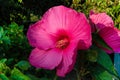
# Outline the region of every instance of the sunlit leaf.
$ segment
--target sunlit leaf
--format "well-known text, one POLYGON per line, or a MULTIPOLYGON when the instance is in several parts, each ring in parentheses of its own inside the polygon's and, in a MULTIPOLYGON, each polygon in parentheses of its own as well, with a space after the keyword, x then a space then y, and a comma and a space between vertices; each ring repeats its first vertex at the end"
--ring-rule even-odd
POLYGON ((5 74, 1 73, 0 74, 0 80, 9 80, 7 76, 5 74))
POLYGON ((28 76, 24 75, 21 71, 16 68, 14 68, 11 72, 11 79, 14 80, 31 80, 28 76))
POLYGON ((5 58, 4 58, 0 60, 0 63, 4 63, 8 60, 5 58))
POLYGON ((19 3, 22 3, 22 0, 18 0, 19 3))

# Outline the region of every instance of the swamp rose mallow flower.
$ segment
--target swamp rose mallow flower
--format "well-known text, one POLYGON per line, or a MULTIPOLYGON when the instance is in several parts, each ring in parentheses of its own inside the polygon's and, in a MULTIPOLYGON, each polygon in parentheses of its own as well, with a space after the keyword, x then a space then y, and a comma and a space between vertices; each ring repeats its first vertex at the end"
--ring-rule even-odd
POLYGON ((31 46, 35 47, 35 49, 33 49, 29 57, 29 60, 31 64, 37 68, 42 68, 51 70, 55 68, 56 68, 57 72, 57 75, 60 76, 64 77, 66 74, 72 70, 75 63, 77 53, 77 49, 87 49, 90 47, 91 43, 91 31, 90 26, 84 14, 83 13, 79 13, 72 9, 62 6, 57 6, 52 8, 51 8, 43 15, 42 19, 35 23, 30 26, 27 33, 27 37, 31 46))
MULTIPOLYGON (((103 49, 107 52, 110 53, 114 53, 112 52, 116 53, 120 53, 120 30, 114 27, 114 23, 111 17, 109 16, 105 13, 98 13, 90 12, 90 16, 89 17, 92 29, 92 33, 93 32, 99 33, 98 34, 105 42, 112 50, 108 49, 101 45, 102 48, 103 49)), ((100 47, 100 44, 98 44, 99 45, 100 47)))

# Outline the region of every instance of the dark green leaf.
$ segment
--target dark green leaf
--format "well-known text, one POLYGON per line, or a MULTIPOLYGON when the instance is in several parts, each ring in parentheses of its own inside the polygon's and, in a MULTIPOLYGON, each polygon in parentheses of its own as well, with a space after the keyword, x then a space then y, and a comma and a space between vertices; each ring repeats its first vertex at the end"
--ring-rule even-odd
POLYGON ((4 32, 3 28, 0 26, 0 38, 3 36, 4 32))
POLYGON ((118 80, 120 79, 115 76, 111 74, 103 68, 99 66, 95 66, 97 67, 94 67, 94 72, 92 72, 93 77, 95 77, 95 80, 118 80))
POLYGON ((41 80, 41 79, 33 75, 30 74, 26 76, 28 76, 32 79, 30 80, 41 80))
POLYGON ((19 67, 21 70, 29 70, 27 69, 31 67, 28 61, 21 60, 23 61, 18 62, 15 66, 19 67))
POLYGON ((2 40, 3 40, 5 44, 10 44, 10 38, 7 36, 3 36, 2 40))
POLYGON ((111 59, 108 54, 103 51, 104 50, 98 49, 97 48, 98 56, 97 63, 101 65, 102 66, 111 73, 115 74, 116 75, 117 75, 116 71, 111 59))

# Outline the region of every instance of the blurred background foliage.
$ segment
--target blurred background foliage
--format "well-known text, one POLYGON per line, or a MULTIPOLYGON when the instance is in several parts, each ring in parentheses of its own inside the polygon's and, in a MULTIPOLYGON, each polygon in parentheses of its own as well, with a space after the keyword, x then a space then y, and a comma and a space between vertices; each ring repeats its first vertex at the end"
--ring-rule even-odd
POLYGON ((16 23, 28 26, 31 23, 36 21, 40 19, 40 18, 45 12, 46 11, 50 8, 54 6, 60 5, 64 5, 75 9, 78 11, 84 12, 88 17, 89 12, 91 9, 96 11, 97 12, 105 12, 110 15, 113 19, 114 21, 115 19, 115 24, 118 26, 120 26, 119 24, 120 22, 120 14, 119 16, 120 10, 120 0, 41 0, 43 1, 35 0, 0 0, 0 25, 2 25, 6 23, 16 22, 16 23))
MULTIPOLYGON (((40 19, 45 12, 50 8, 54 6, 60 5, 64 5, 68 7, 70 7, 78 11, 79 12, 84 12, 88 18, 90 10, 94 10, 96 12, 105 12, 109 15, 111 16, 114 21, 116 27, 120 29, 120 0, 0 0, 0 80, 58 80, 76 80, 74 75, 77 75, 74 70, 69 74, 68 74, 66 78, 57 78, 55 75, 55 70, 51 71, 40 69, 36 69, 30 65, 28 61, 28 57, 32 49, 28 43, 26 36, 27 28, 28 30, 29 25, 35 22, 40 19), (72 77, 71 75, 72 73, 72 77)), ((88 74, 90 73, 85 70, 83 69, 85 71, 81 71, 81 73, 85 73, 87 72, 88 74)), ((89 80, 93 80, 89 76, 91 75, 87 75, 89 78, 89 80)), ((86 79, 84 78, 83 80, 88 80, 88 78, 86 79)), ((94 59, 93 57, 93 61, 94 63, 94 59)), ((82 76, 86 76, 84 75, 82 75, 82 76)), ((106 80, 108 79, 103 79, 106 80)))

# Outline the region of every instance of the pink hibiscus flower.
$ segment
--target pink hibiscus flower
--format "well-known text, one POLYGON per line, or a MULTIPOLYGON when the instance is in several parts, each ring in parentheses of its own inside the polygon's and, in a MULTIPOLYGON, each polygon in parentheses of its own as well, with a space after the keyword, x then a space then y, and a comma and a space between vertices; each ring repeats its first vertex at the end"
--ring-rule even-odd
POLYGON ((30 26, 27 33, 27 37, 31 46, 35 47, 31 53, 29 59, 30 63, 37 68, 41 68, 48 69, 52 70, 52 69, 56 68, 57 72, 57 75, 60 76, 64 77, 66 74, 67 73, 71 71, 75 63, 77 50, 78 48, 81 49, 87 49, 90 47, 91 43, 91 33, 90 26, 84 14, 83 13, 79 13, 72 9, 62 6, 55 6, 57 7, 50 8, 43 16, 41 20, 30 26))
POLYGON ((111 49, 112 47, 112 50, 110 50, 101 45, 101 46, 106 52, 111 53, 115 52, 116 53, 120 53, 120 30, 118 30, 118 29, 114 27, 114 23, 111 17, 109 16, 105 13, 97 13, 91 12, 90 15, 89 20, 90 18, 90 22, 92 26, 92 32, 97 32, 99 35, 105 42, 111 49))

